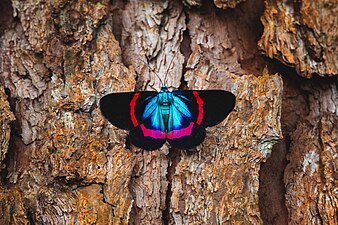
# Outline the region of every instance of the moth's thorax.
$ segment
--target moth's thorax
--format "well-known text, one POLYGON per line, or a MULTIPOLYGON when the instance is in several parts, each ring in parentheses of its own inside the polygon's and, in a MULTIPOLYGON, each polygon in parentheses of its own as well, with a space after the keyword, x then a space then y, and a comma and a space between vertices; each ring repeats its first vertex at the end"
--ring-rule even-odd
POLYGON ((160 106, 167 106, 171 104, 173 100, 172 93, 166 88, 162 88, 159 93, 159 102, 160 106))
POLYGON ((163 119, 165 122, 165 124, 167 124, 170 112, 170 105, 171 105, 173 101, 173 97, 171 92, 165 87, 162 87, 159 93, 158 98, 158 102, 160 106, 161 111, 163 119))

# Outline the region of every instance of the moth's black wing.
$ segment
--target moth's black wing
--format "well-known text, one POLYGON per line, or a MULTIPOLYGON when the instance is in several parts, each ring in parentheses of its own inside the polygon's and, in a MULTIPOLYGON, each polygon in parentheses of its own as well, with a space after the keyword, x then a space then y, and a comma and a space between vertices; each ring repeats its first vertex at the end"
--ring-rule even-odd
POLYGON ((131 130, 135 128, 137 124, 135 122, 139 121, 142 115, 142 110, 144 100, 150 96, 157 95, 159 93, 152 91, 147 91, 143 92, 132 92, 114 93, 106 95, 100 99, 100 107, 101 111, 111 124, 121 129, 127 130, 131 130))
POLYGON ((197 92, 203 101, 203 119, 202 123, 206 126, 208 127, 213 126, 223 121, 230 113, 234 108, 236 103, 236 99, 235 95, 230 92, 222 90, 202 90, 197 92))

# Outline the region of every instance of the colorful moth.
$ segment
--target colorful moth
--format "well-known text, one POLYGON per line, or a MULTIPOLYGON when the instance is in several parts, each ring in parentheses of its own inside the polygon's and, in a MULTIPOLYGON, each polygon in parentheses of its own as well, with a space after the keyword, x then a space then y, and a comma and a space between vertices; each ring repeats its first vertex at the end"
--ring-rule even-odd
POLYGON ((160 92, 152 91, 117 93, 108 94, 100 99, 100 107, 103 114, 112 124, 121 129, 129 130, 130 142, 134 145, 145 150, 154 150, 160 148, 167 140, 172 147, 182 149, 190 149, 200 144, 204 141, 206 133, 204 128, 216 125, 226 118, 228 114, 232 111, 235 105, 235 97, 232 93, 221 90, 182 90, 170 91, 165 86, 161 88, 160 92))

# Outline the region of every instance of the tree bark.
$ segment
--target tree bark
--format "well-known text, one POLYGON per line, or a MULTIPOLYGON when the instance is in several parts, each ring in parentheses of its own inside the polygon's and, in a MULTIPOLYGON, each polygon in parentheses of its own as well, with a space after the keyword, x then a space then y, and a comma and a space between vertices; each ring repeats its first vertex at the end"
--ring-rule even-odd
MULTIPOLYGON (((262 18, 262 22, 264 26, 264 32, 258 44, 259 48, 263 50, 268 57, 279 59, 283 64, 293 67, 295 71, 289 69, 285 70, 282 115, 281 121, 284 139, 275 151, 285 152, 285 163, 286 167, 284 171, 285 201, 286 213, 282 206, 281 211, 288 215, 288 224, 338 224, 337 209, 338 204, 337 193, 338 182, 337 177, 337 137, 338 99, 337 66, 338 60, 336 39, 338 31, 335 13, 337 6, 336 1, 312 1, 286 2, 268 0, 266 4, 266 8, 262 18), (315 77, 311 80, 297 79, 297 75, 308 78, 315 77), (318 75, 324 77, 335 77, 332 79, 317 78, 318 75)), ((277 216, 274 221, 272 216, 268 223, 286 220, 277 216)), ((270 164, 265 170, 272 169, 270 164)), ((272 204, 266 204, 265 210, 272 204)))
POLYGON ((0 23, 1 68, 0 75, 0 150, 1 171, 0 196, 0 224, 282 224, 337 224, 337 179, 338 107, 337 80, 328 77, 337 76, 337 59, 335 38, 337 34, 334 1, 306 1, 290 3, 270 0, 262 1, 169 1, 33 1, 7 0, 1 2, 0 23), (176 150, 167 144, 157 151, 145 151, 132 146, 128 140, 128 133, 109 124, 100 111, 98 103, 101 97, 110 93, 126 91, 159 90, 164 84, 170 89, 220 89, 230 91, 236 95, 236 106, 228 118, 216 126, 207 129, 207 136, 202 144, 191 151, 176 150))

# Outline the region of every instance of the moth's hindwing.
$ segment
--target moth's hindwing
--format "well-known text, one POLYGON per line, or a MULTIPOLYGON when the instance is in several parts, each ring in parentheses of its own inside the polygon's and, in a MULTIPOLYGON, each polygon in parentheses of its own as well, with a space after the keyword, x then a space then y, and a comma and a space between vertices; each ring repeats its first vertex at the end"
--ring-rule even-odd
POLYGON ((145 150, 154 150, 158 149, 162 147, 166 140, 166 135, 165 133, 161 133, 153 134, 157 132, 156 131, 148 129, 148 131, 144 130, 143 124, 140 126, 136 127, 136 129, 130 131, 130 139, 131 143, 137 147, 138 147, 145 150), (155 137, 150 135, 151 132, 152 134, 153 135, 157 135, 158 137, 159 138, 155 138, 155 137))

